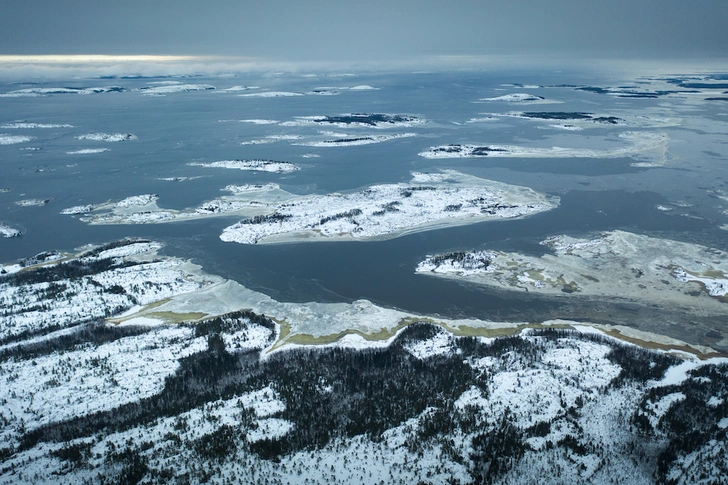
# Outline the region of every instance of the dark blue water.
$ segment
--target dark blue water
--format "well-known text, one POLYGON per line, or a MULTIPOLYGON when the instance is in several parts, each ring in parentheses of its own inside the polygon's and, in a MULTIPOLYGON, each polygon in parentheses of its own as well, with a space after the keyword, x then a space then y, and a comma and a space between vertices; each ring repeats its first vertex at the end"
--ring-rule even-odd
MULTIPOLYGON (((70 250, 83 244, 104 242, 128 236, 149 237, 167 242, 166 253, 192 259, 211 271, 284 301, 349 301, 360 298, 411 311, 465 317, 527 319, 568 314, 562 301, 478 288, 414 274, 414 268, 426 255, 447 251, 485 248, 532 253, 544 251, 537 243, 550 235, 618 229, 664 236, 728 249, 724 232, 717 228, 718 206, 693 206, 701 218, 677 217, 656 210, 656 205, 669 203, 677 181, 686 180, 678 170, 634 168, 631 159, 477 159, 427 160, 416 154, 432 146, 450 143, 494 143, 505 144, 548 143, 551 135, 573 136, 575 140, 612 138, 625 129, 599 127, 571 134, 538 129, 533 121, 510 118, 486 123, 462 124, 485 113, 516 110, 609 112, 655 108, 664 100, 621 100, 565 88, 546 88, 536 91, 501 87, 501 83, 521 82, 530 84, 597 83, 599 79, 576 73, 503 73, 464 72, 449 74, 386 74, 311 79, 293 76, 226 79, 191 79, 182 82, 209 83, 224 88, 239 84, 258 85, 267 89, 307 92, 316 87, 368 84, 381 89, 369 91, 343 91, 337 96, 306 96, 286 98, 246 98, 227 93, 204 91, 149 97, 132 90, 145 85, 146 80, 93 80, 51 83, 46 86, 121 85, 131 91, 81 96, 68 94, 33 98, 0 98, 0 124, 16 121, 74 124, 74 128, 13 130, 0 128, 0 133, 35 136, 30 143, 0 146, 0 188, 12 189, 0 195, 0 220, 25 232, 21 238, 0 240, 0 260, 9 261, 50 249, 70 250), (220 218, 161 225, 89 226, 72 217, 60 215, 60 209, 79 204, 94 204, 146 193, 158 194, 160 207, 182 209, 222 195, 220 189, 228 184, 276 182, 290 192, 302 194, 355 190, 377 183, 409 181, 411 170, 430 171, 439 168, 452 168, 486 178, 525 185, 562 197, 559 209, 520 220, 492 222, 415 234, 387 241, 288 244, 272 246, 250 246, 220 242, 220 231, 238 219, 220 218), (417 115, 431 122, 422 127, 379 130, 261 125, 219 121, 258 118, 288 121, 297 116, 330 115, 353 112, 368 112, 417 115), (366 146, 319 148, 296 146, 286 142, 241 146, 242 142, 271 135, 294 134, 310 137, 325 129, 349 134, 415 132, 420 136, 366 146), (208 162, 236 158, 265 158, 297 163, 303 170, 283 175, 187 166, 190 161, 208 162), (525 106, 476 102, 479 98, 497 96, 511 92, 534 92, 562 103, 525 106), (78 140, 73 137, 89 132, 134 133, 138 140, 113 143, 78 140), (13 202, 28 198, 52 199, 45 207, 19 207, 13 202), (111 151, 89 155, 70 155, 65 152, 88 147, 107 147, 111 151), (161 177, 202 177, 180 182, 161 181, 161 177), (25 151, 22 147, 39 147, 40 151, 25 151), (301 157, 314 152, 319 158, 301 157)), ((725 174, 725 160, 718 160, 723 168, 710 176, 693 173, 692 178, 714 187, 725 174)), ((700 199, 705 191, 681 186, 681 190, 700 199)), ((25 87, 0 83, 0 93, 25 87)))

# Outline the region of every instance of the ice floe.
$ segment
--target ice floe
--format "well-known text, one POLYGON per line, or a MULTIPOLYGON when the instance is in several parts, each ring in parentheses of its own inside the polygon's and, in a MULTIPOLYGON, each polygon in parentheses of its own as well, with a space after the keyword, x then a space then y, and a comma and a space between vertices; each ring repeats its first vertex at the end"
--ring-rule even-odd
POLYGON ((9 145, 14 144, 25 143, 30 141, 34 138, 30 136, 17 135, 3 134, 0 133, 0 145, 9 145))
POLYGON ((260 97, 265 98, 286 97, 290 97, 303 96, 306 94, 297 92, 277 91, 267 91, 263 92, 243 94, 238 95, 244 97, 260 97))
POLYGON ((0 236, 7 238, 17 237, 21 235, 21 231, 10 226, 4 223, 0 223, 0 236))
POLYGON ((286 173, 296 171, 301 169, 297 165, 287 162, 268 160, 226 160, 208 163, 202 162, 190 162, 186 165, 210 168, 219 168, 266 172, 279 173, 286 173))
POLYGON ((65 152, 68 154, 96 154, 105 152, 111 150, 108 148, 88 148, 84 149, 82 149, 70 151, 65 152))
POLYGON ((249 123, 259 125, 266 125, 277 124, 281 122, 277 120, 265 119, 241 119, 239 120, 219 120, 219 122, 232 122, 249 123))
POLYGON ((424 186, 403 183, 376 185, 357 193, 310 196, 288 201, 267 215, 245 220, 225 229, 220 238, 225 241, 251 244, 262 242, 302 241, 345 238, 352 239, 390 238, 410 232, 420 231, 447 225, 468 224, 485 220, 518 217, 555 208, 558 200, 537 193, 527 188, 498 183, 447 171, 447 181, 436 181, 434 176, 430 185, 424 186))
POLYGON ((140 90, 144 95, 155 96, 185 92, 215 90, 215 86, 208 84, 186 84, 174 82, 174 83, 140 88, 140 90))
POLYGON ((102 133, 90 133, 77 136, 74 138, 81 140, 101 141, 110 142, 115 142, 135 140, 138 139, 136 135, 128 133, 116 133, 112 134, 102 133))
POLYGON ((49 203, 51 199, 42 199, 32 198, 30 199, 26 199, 20 200, 15 202, 16 205, 23 207, 40 206, 44 206, 49 203))
POLYGON ((75 125, 65 124, 46 124, 42 123, 22 122, 14 122, 0 125, 0 129, 40 129, 63 128, 73 128, 75 125))

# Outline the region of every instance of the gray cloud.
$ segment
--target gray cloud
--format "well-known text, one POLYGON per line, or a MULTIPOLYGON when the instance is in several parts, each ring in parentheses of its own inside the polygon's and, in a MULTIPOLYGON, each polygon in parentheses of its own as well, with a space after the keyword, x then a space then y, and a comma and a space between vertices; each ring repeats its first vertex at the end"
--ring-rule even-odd
POLYGON ((728 30, 725 26, 728 4, 725 0, 666 1, 662 0, 614 0, 595 2, 581 0, 437 1, 428 0, 370 1, 326 0, 209 1, 172 0, 108 2, 95 0, 3 0, 0 22, 0 54, 104 53, 109 54, 183 54, 254 56, 293 61, 399 60, 431 55, 553 54, 586 56, 647 57, 725 56, 728 51, 728 30))

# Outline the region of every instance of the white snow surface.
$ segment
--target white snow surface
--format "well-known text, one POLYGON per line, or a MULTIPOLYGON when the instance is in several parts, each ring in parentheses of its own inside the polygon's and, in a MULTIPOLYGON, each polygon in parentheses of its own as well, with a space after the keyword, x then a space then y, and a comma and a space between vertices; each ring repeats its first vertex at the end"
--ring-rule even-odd
POLYGON ((426 359, 433 356, 442 355, 452 353, 453 349, 453 336, 448 332, 442 330, 430 339, 410 343, 404 346, 405 349, 414 356, 419 359, 426 359))
MULTIPOLYGON (((210 283, 206 279, 192 278, 185 270, 185 262, 179 259, 167 258, 162 260, 137 264, 125 267, 116 266, 101 272, 72 279, 59 279, 52 282, 41 282, 17 286, 8 282, 0 284, 0 306, 6 310, 0 318, 0 340, 28 332, 44 332, 55 327, 65 328, 78 323, 119 313, 135 304, 144 305, 200 289, 210 283), (123 291, 108 291, 112 286, 123 291)), ((132 244, 107 250, 94 257, 86 257, 80 262, 90 262, 108 257, 119 260, 139 257, 141 261, 161 247, 157 242, 146 242, 132 244)), ((53 264, 67 264, 62 259, 53 264)))
POLYGON ((18 437, 19 431, 16 427, 22 420, 30 430, 48 423, 85 415, 98 411, 109 410, 125 403, 135 401, 158 393, 163 387, 165 378, 175 372, 179 365, 179 359, 207 349, 207 342, 205 337, 193 338, 194 330, 187 327, 163 326, 141 335, 122 338, 103 345, 39 357, 35 359, 36 365, 10 361, 0 364, 0 394, 5 403, 0 410, 3 418, 17 424, 0 429, 0 440, 12 442, 18 437))
POLYGON ((144 194, 142 195, 132 196, 124 199, 116 203, 114 207, 121 208, 128 208, 138 206, 145 206, 155 202, 159 197, 155 194, 144 194))
POLYGON ((263 184, 255 184, 233 185, 228 185, 220 190, 230 192, 234 194, 246 193, 255 192, 260 192, 274 190, 279 190, 280 186, 275 183, 270 182, 263 184))

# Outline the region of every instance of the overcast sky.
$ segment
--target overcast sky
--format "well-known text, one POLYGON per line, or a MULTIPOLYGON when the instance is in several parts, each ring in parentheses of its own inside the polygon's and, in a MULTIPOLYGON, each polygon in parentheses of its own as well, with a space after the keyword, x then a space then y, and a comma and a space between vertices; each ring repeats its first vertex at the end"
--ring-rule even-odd
POLYGON ((216 0, 204 1, 172 0, 0 0, 0 54, 153 54, 255 56, 289 61, 376 60, 391 61, 427 56, 527 54, 574 55, 620 57, 726 57, 728 50, 728 0, 449 0, 354 0, 216 0))

